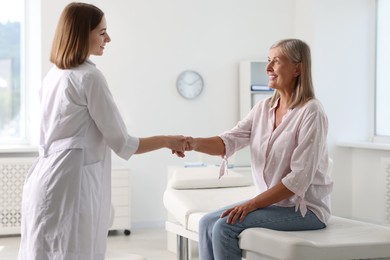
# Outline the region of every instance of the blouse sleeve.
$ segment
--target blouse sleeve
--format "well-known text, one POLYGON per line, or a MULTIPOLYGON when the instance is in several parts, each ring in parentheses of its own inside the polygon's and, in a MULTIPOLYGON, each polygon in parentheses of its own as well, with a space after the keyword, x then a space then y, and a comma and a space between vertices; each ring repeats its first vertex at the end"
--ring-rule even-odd
POLYGON ((129 159, 137 150, 139 143, 139 138, 133 137, 128 134, 126 126, 115 103, 104 76, 97 70, 90 75, 89 83, 85 90, 86 91, 87 105, 90 114, 95 123, 102 134, 109 147, 119 156, 124 159, 129 159))
POLYGON ((249 145, 250 141, 253 121, 254 115, 260 111, 261 107, 261 102, 254 106, 251 110, 243 119, 238 122, 236 126, 231 129, 220 134, 219 136, 223 141, 225 145, 225 157, 228 158, 234 154, 237 151, 245 147, 245 146, 249 145))
POLYGON ((304 199, 305 193, 310 185, 312 184, 319 167, 320 163, 323 158, 323 155, 327 153, 326 148, 328 125, 327 117, 323 110, 321 105, 317 102, 311 102, 303 117, 302 117, 299 130, 297 134, 297 146, 292 154, 290 168, 291 166, 291 172, 282 179, 283 184, 290 190, 296 194, 302 200, 304 199))

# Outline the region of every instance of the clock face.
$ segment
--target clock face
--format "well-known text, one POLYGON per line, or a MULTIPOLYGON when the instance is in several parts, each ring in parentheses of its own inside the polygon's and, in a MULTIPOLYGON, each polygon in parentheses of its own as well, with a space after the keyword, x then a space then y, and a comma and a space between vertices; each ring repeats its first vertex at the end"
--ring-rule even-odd
POLYGON ((178 92, 180 93, 180 95, 187 99, 193 99, 197 97, 202 92, 203 88, 203 80, 200 74, 194 71, 188 70, 186 70, 179 75, 176 83, 178 92))

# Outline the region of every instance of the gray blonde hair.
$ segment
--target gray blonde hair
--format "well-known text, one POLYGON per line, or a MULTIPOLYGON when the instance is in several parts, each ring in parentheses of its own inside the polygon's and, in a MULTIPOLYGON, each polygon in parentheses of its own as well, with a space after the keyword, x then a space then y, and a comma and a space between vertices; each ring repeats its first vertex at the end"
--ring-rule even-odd
MULTIPOLYGON (((298 107, 303 105, 310 100, 315 98, 315 94, 312 80, 311 69, 311 56, 310 47, 304 42, 298 39, 284 39, 273 44, 270 49, 276 48, 280 48, 282 52, 292 63, 296 64, 301 63, 301 68, 300 75, 297 77, 290 105, 290 108, 298 107)), ((280 96, 276 90, 270 101, 270 105, 273 106, 280 96)))

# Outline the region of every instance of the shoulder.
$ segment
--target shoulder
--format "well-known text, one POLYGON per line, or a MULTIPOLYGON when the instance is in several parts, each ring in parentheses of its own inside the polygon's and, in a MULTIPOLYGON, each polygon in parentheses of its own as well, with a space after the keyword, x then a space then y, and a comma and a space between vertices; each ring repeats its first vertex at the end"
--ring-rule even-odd
POLYGON ((312 99, 305 104, 300 108, 300 112, 298 112, 302 118, 303 122, 312 122, 316 121, 317 122, 321 122, 321 124, 327 125, 328 119, 325 111, 321 102, 317 99, 312 99))
POLYGON ((68 74, 68 78, 73 84, 71 85, 79 85, 83 87, 84 88, 88 88, 88 86, 92 86, 101 85, 101 84, 106 85, 106 81, 104 76, 101 71, 94 66, 94 65, 87 62, 86 62, 74 68, 69 70, 68 74))
POLYGON ((77 75, 81 77, 88 78, 104 78, 103 74, 102 73, 95 65, 88 62, 84 62, 84 63, 80 65, 72 70, 74 75, 77 75))
POLYGON ((310 100, 304 104, 301 108, 304 111, 311 112, 315 112, 325 114, 325 111, 321 102, 317 99, 312 99, 310 100))

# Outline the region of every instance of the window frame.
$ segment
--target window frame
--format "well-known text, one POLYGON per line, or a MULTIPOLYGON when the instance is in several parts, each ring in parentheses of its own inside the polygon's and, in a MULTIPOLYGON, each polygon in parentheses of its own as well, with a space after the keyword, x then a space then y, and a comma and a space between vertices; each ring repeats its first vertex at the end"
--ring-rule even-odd
POLYGON ((17 149, 21 151, 25 149, 29 151, 38 145, 39 129, 39 102, 37 93, 41 82, 42 76, 41 34, 41 0, 34 1, 22 0, 24 9, 24 17, 21 22, 20 53, 20 85, 21 97, 20 110, 23 117, 20 123, 22 128, 21 132, 24 133, 18 138, 7 137, 0 139, 1 152, 7 152, 7 150, 13 150, 17 149))
MULTIPOLYGON (((25 143, 26 135, 25 136, 26 130, 26 116, 25 101, 26 95, 25 91, 26 87, 25 82, 26 84, 25 75, 25 55, 26 57, 25 48, 25 44, 24 37, 25 39, 26 10, 25 5, 27 0, 20 0, 21 5, 24 9, 20 11, 24 13, 21 14, 22 19, 19 21, 20 25, 19 40, 20 38, 19 55, 19 73, 20 73, 19 77, 19 81, 20 87, 19 85, 20 96, 19 103, 20 101, 19 108, 19 118, 18 120, 20 135, 19 137, 5 136, 0 136, 0 144, 3 145, 21 144, 25 143)), ((14 6, 13 8, 19 9, 14 6)))
POLYGON ((379 135, 378 132, 377 128, 378 118, 378 98, 377 100, 378 94, 378 69, 379 71, 378 64, 378 34, 379 12, 379 1, 384 1, 382 0, 375 0, 375 39, 374 43, 375 49, 375 70, 374 75, 375 79, 374 96, 374 112, 373 129, 372 140, 373 142, 382 143, 390 143, 390 135, 379 135))

